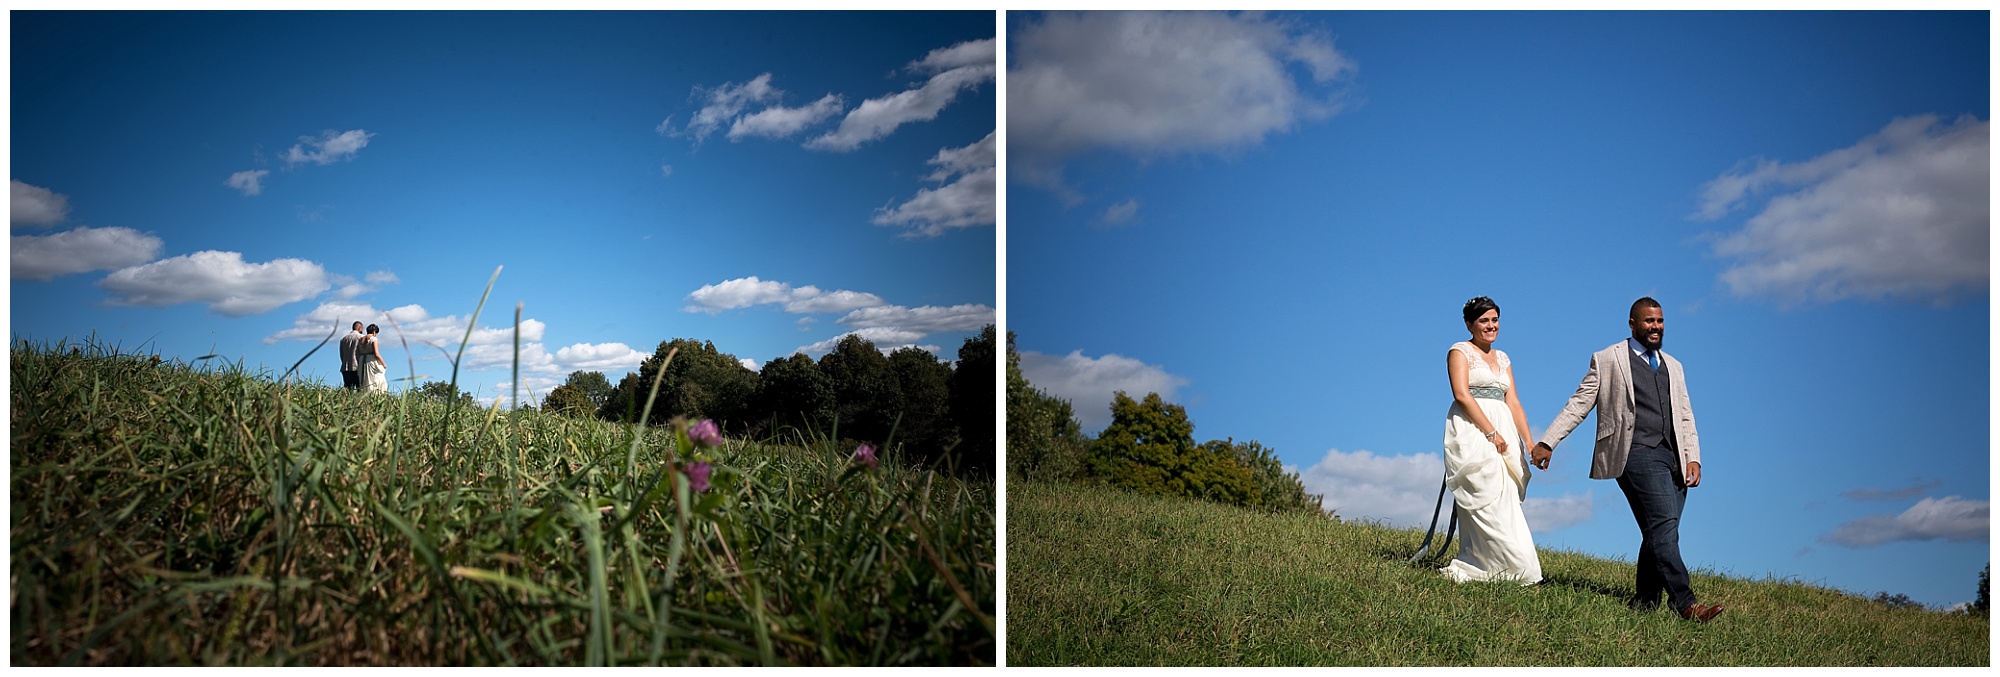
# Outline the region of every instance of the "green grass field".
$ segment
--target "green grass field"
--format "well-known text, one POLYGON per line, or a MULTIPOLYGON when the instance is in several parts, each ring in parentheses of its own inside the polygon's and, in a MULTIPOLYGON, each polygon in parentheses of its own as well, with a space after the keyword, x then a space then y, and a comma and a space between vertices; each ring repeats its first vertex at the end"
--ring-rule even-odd
POLYGON ((88 345, 11 345, 10 656, 12 665, 554 665, 989 664, 995 662, 995 498, 991 481, 965 481, 886 459, 872 471, 852 462, 853 444, 807 434, 698 451, 678 432, 439 402, 419 396, 364 395, 311 384, 283 386, 223 364, 190 365, 88 345), (695 492, 681 469, 694 452, 713 457, 712 488, 695 492))
POLYGON ((1747 580, 1696 570, 1692 583, 1703 601, 1729 608, 1709 625, 1683 621, 1669 611, 1636 613, 1623 605, 1633 588, 1633 564, 1543 549, 1544 585, 1525 588, 1507 583, 1454 584, 1431 569, 1405 563, 1423 532, 1338 522, 1315 516, 1276 516, 1215 504, 1142 495, 1109 488, 1010 482, 1007 507, 1007 665, 1226 666, 1308 665, 1377 666, 1984 666, 1990 664, 1988 617, 1891 608, 1840 592, 1791 582, 1747 580))

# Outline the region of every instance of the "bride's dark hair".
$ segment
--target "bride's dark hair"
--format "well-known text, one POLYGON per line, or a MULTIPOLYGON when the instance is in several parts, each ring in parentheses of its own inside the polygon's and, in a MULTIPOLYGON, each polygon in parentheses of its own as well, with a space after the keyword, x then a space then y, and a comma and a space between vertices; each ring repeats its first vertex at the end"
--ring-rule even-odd
POLYGON ((378 325, 373 324, 369 324, 366 328, 366 334, 374 334, 379 333, 379 329, 378 325))
POLYGON ((1498 311, 1497 303, 1485 296, 1480 296, 1469 300, 1464 304, 1462 312, 1464 321, 1469 324, 1489 310, 1498 311))

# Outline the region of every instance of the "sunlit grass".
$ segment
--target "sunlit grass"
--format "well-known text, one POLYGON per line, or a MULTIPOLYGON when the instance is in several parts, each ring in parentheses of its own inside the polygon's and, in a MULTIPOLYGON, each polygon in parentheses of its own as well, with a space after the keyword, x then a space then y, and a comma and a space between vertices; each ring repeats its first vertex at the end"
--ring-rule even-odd
POLYGON ((1643 666, 1717 665, 1760 666, 1983 666, 1989 663, 1988 617, 1891 608, 1836 591, 1786 582, 1745 580, 1696 570, 1692 580, 1703 601, 1727 606, 1725 614, 1709 624, 1690 623, 1667 611, 1638 614, 1623 605, 1633 588, 1632 563, 1543 549, 1544 584, 1527 588, 1506 582, 1454 584, 1428 566, 1407 563, 1423 532, 1335 521, 1312 515, 1273 515, 1211 503, 1143 495, 1107 488, 1029 482, 1008 484, 1008 666, 1079 665, 1643 666))
POLYGON ((277 379, 219 362, 180 363, 91 343, 17 344, 11 346, 11 661, 17 665, 551 665, 988 664, 994 661, 995 530, 993 485, 909 467, 892 456, 873 469, 860 466, 827 435, 788 430, 781 438, 698 449, 679 431, 435 401, 416 394, 374 395, 277 379), (696 493, 681 470, 694 453, 712 463, 711 487, 696 493))

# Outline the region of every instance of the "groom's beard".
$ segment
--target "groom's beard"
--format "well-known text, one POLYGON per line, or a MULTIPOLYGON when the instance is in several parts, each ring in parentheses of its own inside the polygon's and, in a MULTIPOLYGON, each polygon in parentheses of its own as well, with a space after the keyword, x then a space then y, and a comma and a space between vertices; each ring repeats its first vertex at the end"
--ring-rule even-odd
POLYGON ((1662 331, 1660 340, 1651 342, 1645 334, 1635 332, 1632 337, 1637 342, 1649 350, 1655 351, 1659 351, 1663 343, 1664 336, 1662 331))

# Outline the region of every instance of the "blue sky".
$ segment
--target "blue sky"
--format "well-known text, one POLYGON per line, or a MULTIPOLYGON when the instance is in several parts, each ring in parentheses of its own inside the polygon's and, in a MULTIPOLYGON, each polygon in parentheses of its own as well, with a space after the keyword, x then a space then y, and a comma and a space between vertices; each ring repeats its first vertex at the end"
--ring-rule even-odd
MULTIPOLYGON (((1666 349, 1684 363, 1704 447, 1704 484, 1690 493, 1681 542, 1689 565, 1739 576, 1796 580, 1862 593, 1897 592, 1937 607, 1971 600, 1990 545, 1989 32, 1987 13, 1614 13, 1010 14, 1006 15, 1006 313, 1030 381, 1074 402, 1091 433, 1106 425, 1111 391, 1156 392, 1188 409, 1198 439, 1256 439, 1271 447, 1344 517, 1424 527, 1439 489, 1448 345, 1467 336, 1458 310, 1473 295, 1495 298, 1529 424, 1539 434, 1585 375, 1589 354, 1627 336, 1626 309, 1649 294, 1665 305, 1666 349)), ((1594 417, 1555 451, 1553 468, 1532 480, 1528 510, 1539 546, 1632 559, 1640 537, 1616 483, 1587 479, 1594 417)))
MULTIPOLYGON (((391 380, 412 375, 445 381, 452 368, 428 342, 455 352, 488 279, 503 266, 466 353, 460 386, 488 400, 509 391, 515 305, 523 306, 522 384, 539 397, 573 370, 603 370, 614 382, 668 338, 704 339, 756 366, 801 350, 817 357, 842 335, 857 331, 885 350, 916 344, 952 360, 963 340, 996 320, 995 212, 997 104, 996 15, 979 11, 928 13, 126 13, 11 12, 11 198, 10 339, 43 342, 84 337, 186 359, 214 353, 280 374, 333 328, 358 319, 383 326, 391 380), (409 354, 392 338, 391 315, 412 342, 409 354)), ((327 348, 301 367, 305 378, 338 384, 337 357, 327 348)))

